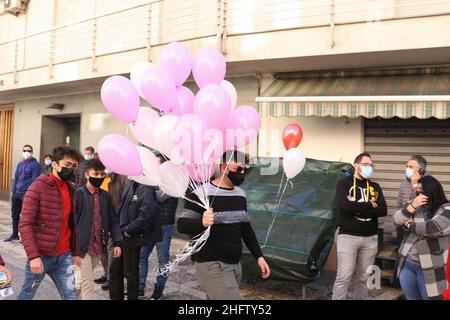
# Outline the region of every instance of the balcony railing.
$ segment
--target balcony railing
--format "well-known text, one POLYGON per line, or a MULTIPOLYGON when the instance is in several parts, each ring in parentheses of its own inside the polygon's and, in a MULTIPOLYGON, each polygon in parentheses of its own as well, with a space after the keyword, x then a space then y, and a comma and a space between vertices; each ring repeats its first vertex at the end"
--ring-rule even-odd
POLYGON ((426 1, 410 0, 248 0, 154 0, 122 10, 108 13, 21 37, 0 44, 0 74, 13 73, 17 75, 18 71, 49 66, 51 78, 53 65, 83 59, 92 59, 92 71, 95 72, 95 60, 99 56, 131 50, 147 48, 149 55, 152 47, 172 42, 218 36, 218 46, 225 53, 227 36, 323 26, 330 26, 332 32, 335 25, 363 22, 376 22, 386 20, 450 14, 450 0, 430 0, 426 1))

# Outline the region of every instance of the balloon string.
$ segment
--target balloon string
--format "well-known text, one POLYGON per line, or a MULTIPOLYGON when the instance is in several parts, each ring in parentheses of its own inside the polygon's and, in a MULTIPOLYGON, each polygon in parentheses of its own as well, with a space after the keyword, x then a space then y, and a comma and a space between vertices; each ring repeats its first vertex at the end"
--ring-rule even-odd
MULTIPOLYGON (((263 248, 266 246, 270 233, 275 222, 277 216, 278 210, 281 204, 281 202, 286 191, 287 186, 290 181, 290 180, 288 177, 284 187, 279 200, 274 209, 274 212, 273 212, 271 224, 269 226, 263 246, 260 247, 263 248)), ((291 184, 292 186, 292 181, 291 184)))
POLYGON ((276 203, 278 202, 278 198, 280 194, 281 189, 284 178, 284 171, 283 171, 281 179, 279 186, 279 187, 276 198, 276 203))
POLYGON ((174 261, 168 263, 162 268, 158 270, 158 275, 161 275, 168 278, 169 273, 174 270, 177 265, 184 261, 190 256, 200 251, 206 243, 206 241, 210 235, 210 231, 211 227, 208 227, 206 230, 191 239, 185 246, 185 247, 176 254, 174 261))

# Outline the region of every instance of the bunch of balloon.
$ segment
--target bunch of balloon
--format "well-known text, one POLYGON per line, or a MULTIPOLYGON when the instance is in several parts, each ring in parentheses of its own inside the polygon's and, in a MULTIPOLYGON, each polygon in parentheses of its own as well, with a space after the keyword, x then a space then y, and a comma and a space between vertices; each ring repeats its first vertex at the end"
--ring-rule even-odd
POLYGON ((305 155, 301 150, 297 148, 301 142, 303 137, 303 132, 300 126, 296 124, 289 124, 283 129, 282 138, 284 145, 287 150, 283 157, 283 161, 282 161, 284 172, 281 179, 276 199, 275 207, 272 216, 271 222, 268 229, 264 243, 262 247, 266 247, 269 240, 270 233, 275 223, 279 207, 286 191, 288 184, 292 184, 291 180, 296 176, 304 169, 306 161, 305 155), (284 175, 287 177, 283 188, 284 175))
MULTIPOLYGON (((165 193, 174 197, 181 197, 188 201, 193 201, 184 195, 188 189, 203 188, 213 175, 215 164, 220 161, 225 151, 242 147, 256 139, 260 129, 260 116, 253 106, 237 106, 237 93, 234 85, 225 79, 226 65, 223 55, 215 48, 203 48, 193 57, 185 45, 177 42, 169 43, 163 50, 158 65, 145 61, 137 63, 130 72, 130 79, 122 76, 113 76, 106 79, 101 88, 101 99, 106 109, 115 117, 127 123, 129 130, 140 143, 149 148, 135 146, 127 137, 116 134, 110 134, 103 137, 98 146, 100 159, 111 171, 125 175, 142 184, 157 186, 165 193), (185 84, 191 74, 199 89, 196 96, 185 84), (155 156, 148 148, 159 151, 168 160, 161 164, 155 156), (140 106, 140 98, 146 100, 152 107, 140 106)), ((209 235, 209 229, 199 238, 190 244, 177 261, 198 250, 209 235)), ((209 196, 201 191, 198 204, 205 209, 210 208, 209 196)))
POLYGON ((287 150, 283 157, 283 165, 284 171, 288 179, 292 179, 301 172, 304 168, 306 160, 304 154, 301 150, 297 148, 301 142, 303 137, 303 132, 300 126, 296 124, 288 124, 283 131, 282 137, 284 145, 287 150))

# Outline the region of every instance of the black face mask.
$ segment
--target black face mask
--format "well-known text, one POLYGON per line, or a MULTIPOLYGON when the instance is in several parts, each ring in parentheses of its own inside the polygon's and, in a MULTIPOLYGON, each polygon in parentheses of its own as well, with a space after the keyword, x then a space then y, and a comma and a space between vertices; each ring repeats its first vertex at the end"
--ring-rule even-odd
POLYGON ((88 181, 89 181, 90 184, 96 188, 99 188, 102 184, 103 183, 105 178, 101 178, 89 177, 88 181))
POLYGON ((61 171, 58 172, 58 174, 61 180, 66 181, 70 180, 74 175, 73 169, 65 167, 60 167, 62 168, 61 171))
POLYGON ((233 184, 233 185, 238 186, 242 184, 244 182, 245 178, 245 173, 243 172, 237 172, 229 171, 227 175, 229 179, 230 179, 233 184))

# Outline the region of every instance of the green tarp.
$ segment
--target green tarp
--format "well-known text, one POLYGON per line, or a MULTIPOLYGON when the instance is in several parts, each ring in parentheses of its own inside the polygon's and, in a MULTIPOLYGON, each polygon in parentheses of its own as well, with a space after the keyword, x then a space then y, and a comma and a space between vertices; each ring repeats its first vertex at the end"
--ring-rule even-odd
MULTIPOLYGON (((335 206, 335 188, 337 181, 343 178, 345 172, 350 172, 352 168, 350 164, 307 159, 306 165, 303 171, 292 180, 292 187, 289 183, 276 215, 275 222, 271 231, 266 245, 263 249, 263 253, 271 269, 271 279, 288 281, 309 282, 314 280, 317 273, 325 263, 333 243, 336 226, 336 219, 333 215, 333 210, 335 206)), ((258 158, 257 163, 253 165, 242 186, 246 193, 250 220, 260 244, 263 245, 273 214, 283 170, 281 159, 273 158, 258 158), (261 174, 265 171, 270 171, 269 167, 275 165, 280 167, 276 174, 261 174)), ((261 274, 253 257, 244 245, 244 253, 241 261, 244 276, 260 278, 261 274)))

